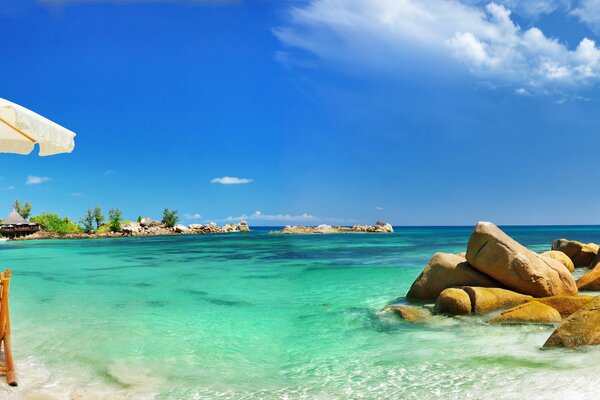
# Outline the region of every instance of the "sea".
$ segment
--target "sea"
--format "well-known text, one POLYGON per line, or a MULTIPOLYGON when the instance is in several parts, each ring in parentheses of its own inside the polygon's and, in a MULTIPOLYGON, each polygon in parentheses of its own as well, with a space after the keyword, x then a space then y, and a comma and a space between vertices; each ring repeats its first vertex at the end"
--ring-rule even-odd
MULTIPOLYGON (((490 399, 597 399, 600 393, 600 348, 572 350, 542 350, 542 345, 555 328, 550 325, 491 326, 487 322, 490 316, 447 317, 434 315, 424 323, 410 323, 379 311, 392 302, 402 302, 409 287, 435 252, 463 253, 473 227, 395 227, 394 234, 280 235, 267 226, 244 233, 80 240, 11 241, 0 244, 0 268, 13 270, 10 300, 13 342, 19 388, 8 388, 0 376, 0 398, 34 400, 69 399, 490 399)), ((600 243, 600 226, 507 226, 501 229, 537 253, 550 249, 553 239, 564 238, 600 243)))

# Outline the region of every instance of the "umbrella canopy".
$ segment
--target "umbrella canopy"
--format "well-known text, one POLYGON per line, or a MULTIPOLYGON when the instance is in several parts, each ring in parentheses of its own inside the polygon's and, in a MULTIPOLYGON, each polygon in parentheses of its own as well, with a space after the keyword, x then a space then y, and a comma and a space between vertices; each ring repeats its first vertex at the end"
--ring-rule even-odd
POLYGON ((45 156, 63 153, 70 153, 74 148, 74 141, 75 133, 53 122, 30 110, 4 99, 0 98, 0 152, 5 153, 28 154, 32 152, 36 143, 39 145, 39 156, 45 156))

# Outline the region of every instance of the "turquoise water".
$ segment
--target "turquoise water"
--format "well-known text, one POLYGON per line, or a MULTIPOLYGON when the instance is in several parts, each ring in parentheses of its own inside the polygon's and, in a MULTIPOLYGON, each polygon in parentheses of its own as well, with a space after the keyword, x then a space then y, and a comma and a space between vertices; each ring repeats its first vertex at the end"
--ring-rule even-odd
MULTIPOLYGON (((483 318, 434 318, 428 324, 411 324, 377 313, 383 306, 404 295, 434 251, 463 252, 472 228, 398 228, 394 235, 365 235, 288 236, 268 234, 268 229, 242 234, 64 241, 11 242, 0 245, 1 266, 13 269, 11 301, 15 355, 21 387, 17 389, 0 388, 0 397, 10 399, 331 399, 537 398, 592 398, 600 391, 600 351, 544 351, 539 349, 553 329, 546 326, 488 326, 483 318)), ((507 227, 505 231, 537 252, 548 249, 552 240, 561 237, 600 242, 600 227, 507 227)))

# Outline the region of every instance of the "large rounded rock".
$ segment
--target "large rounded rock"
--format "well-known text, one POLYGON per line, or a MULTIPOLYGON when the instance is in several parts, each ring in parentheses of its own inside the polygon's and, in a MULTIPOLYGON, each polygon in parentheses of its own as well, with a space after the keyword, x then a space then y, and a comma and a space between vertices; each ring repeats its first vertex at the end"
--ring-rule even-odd
POLYGON ((454 254, 442 253, 436 253, 431 259, 422 272, 412 285, 406 296, 408 298, 424 300, 435 300, 444 289, 459 286, 480 286, 487 287, 500 286, 497 282, 473 268, 472 266, 467 263, 465 258, 454 254))
POLYGON ((393 304, 385 307, 380 311, 386 313, 390 312, 402 319, 411 322, 421 322, 431 315, 430 313, 424 309, 406 305, 397 304, 393 304))
POLYGON ((472 287, 463 287, 462 289, 468 294, 470 299, 472 312, 479 314, 483 314, 502 309, 516 306, 527 302, 533 299, 532 296, 525 295, 504 289, 496 288, 472 287))
POLYGON ((577 241, 564 239, 558 239, 552 242, 552 250, 560 251, 566 254, 573 262, 575 266, 589 266, 599 251, 599 246, 593 243, 585 244, 577 241))
POLYGON ((471 301, 469 296, 463 289, 455 288, 448 288, 441 292, 436 301, 434 312, 437 314, 460 315, 470 314, 472 310, 471 301))
POLYGON ((544 297, 563 294, 570 295, 577 293, 577 287, 573 277, 566 267, 556 260, 541 256, 523 246, 508 236, 495 225, 489 222, 479 222, 476 227, 468 242, 466 259, 473 267, 495 279, 508 288, 523 294, 527 294, 537 297, 544 297))
POLYGON ((571 272, 573 272, 575 268, 573 261, 566 254, 561 251, 552 250, 539 254, 543 257, 547 257, 555 260, 560 262, 562 264, 571 272))
POLYGON ((593 298, 593 296, 588 296, 584 295, 578 296, 568 296, 558 295, 560 296, 555 296, 543 298, 537 298, 536 301, 547 305, 555 309, 560 313, 562 317, 566 317, 572 314, 582 308, 586 306, 593 298))
POLYGON ((584 307, 580 309, 564 320, 555 330, 543 346, 545 347, 561 347, 572 348, 581 346, 594 345, 600 344, 600 296, 594 298, 584 307))
POLYGON ((488 323, 497 324, 511 324, 534 323, 559 323, 562 319, 560 313, 555 309, 547 305, 537 301, 531 301, 512 308, 503 312, 499 315, 491 319, 488 323))

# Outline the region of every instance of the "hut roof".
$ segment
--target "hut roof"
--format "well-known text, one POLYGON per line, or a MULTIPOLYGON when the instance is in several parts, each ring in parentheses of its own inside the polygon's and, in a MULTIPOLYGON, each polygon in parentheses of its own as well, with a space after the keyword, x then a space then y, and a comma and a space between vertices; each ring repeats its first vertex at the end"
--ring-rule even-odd
POLYGON ((31 223, 26 220, 14 209, 13 209, 9 215, 2 221, 1 225, 30 225, 31 223))

